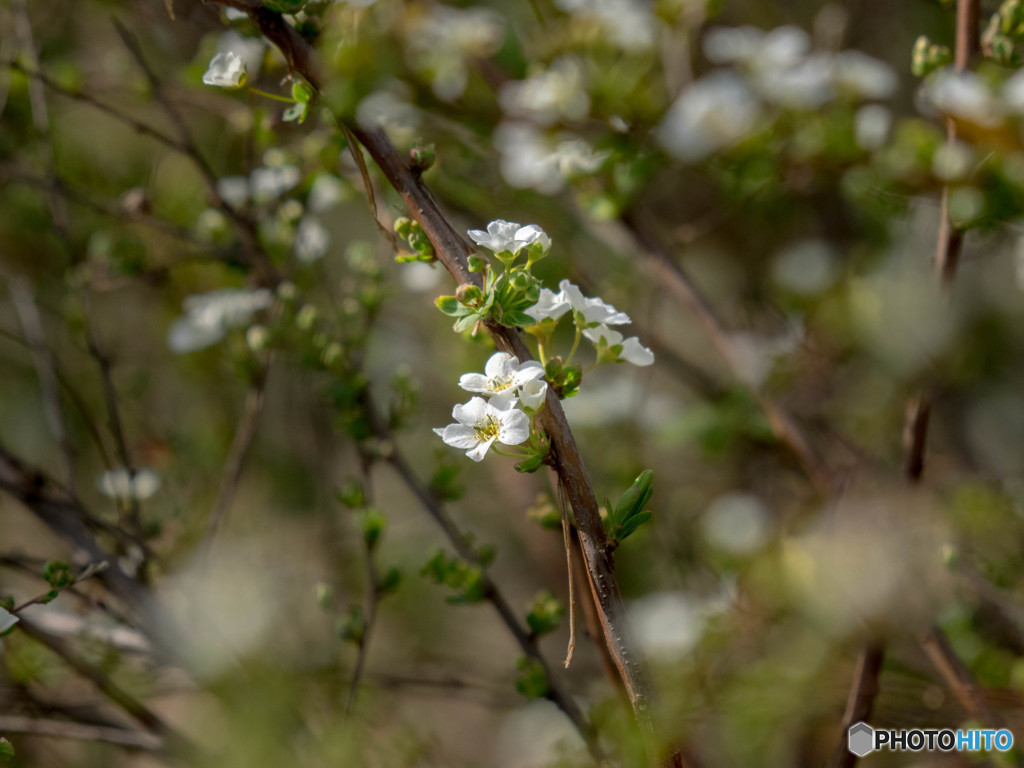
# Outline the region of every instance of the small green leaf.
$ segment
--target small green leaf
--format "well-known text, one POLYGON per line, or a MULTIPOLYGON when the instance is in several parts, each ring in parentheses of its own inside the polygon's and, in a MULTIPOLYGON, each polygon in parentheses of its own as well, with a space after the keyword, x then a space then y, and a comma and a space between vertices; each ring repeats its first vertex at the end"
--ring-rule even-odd
POLYGON ((292 86, 292 98, 297 102, 304 104, 309 104, 313 97, 314 93, 313 89, 307 84, 301 81, 295 81, 292 86))
POLYGON ((523 473, 531 473, 537 471, 543 464, 544 456, 535 454, 523 461, 515 465, 516 471, 523 473))
POLYGON ((387 525, 387 519, 380 511, 372 507, 368 507, 361 510, 356 513, 358 523, 365 542, 368 549, 371 551, 376 547, 387 525))
POLYGON ((458 316, 461 312, 461 305, 455 296, 440 296, 434 301, 437 308, 443 313, 450 316, 458 316))
POLYGON ((536 595, 527 615, 527 623, 533 635, 540 635, 548 633, 556 629, 564 614, 564 606, 561 601, 556 599, 549 590, 543 590, 536 595))
POLYGON ((520 657, 516 665, 520 673, 515 685, 517 691, 530 699, 544 698, 548 691, 548 682, 542 666, 536 659, 525 657, 520 657))
POLYGON ((11 762, 15 755, 15 751, 13 746, 5 737, 0 737, 0 763, 5 765, 11 762))
POLYGON ((336 493, 336 497, 342 504, 351 509, 362 508, 366 503, 362 482, 354 478, 350 478, 339 487, 336 493))

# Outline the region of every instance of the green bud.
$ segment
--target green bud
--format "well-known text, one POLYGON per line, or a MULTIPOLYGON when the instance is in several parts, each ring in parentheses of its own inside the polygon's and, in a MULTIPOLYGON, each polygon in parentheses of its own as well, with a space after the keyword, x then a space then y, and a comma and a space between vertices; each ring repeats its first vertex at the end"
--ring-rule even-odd
POLYGON ((429 169, 434 163, 436 159, 436 148, 434 144, 417 143, 410 149, 410 166, 413 170, 421 173, 429 169))
POLYGON ((480 273, 484 272, 487 266, 487 262, 483 257, 473 255, 468 257, 467 261, 468 263, 469 272, 480 273))
POLYGON ((551 632, 556 629, 564 613, 564 607, 561 601, 557 600, 549 590, 543 590, 536 595, 527 615, 527 623, 531 631, 535 636, 551 632))
POLYGON ((314 95, 314 89, 306 83, 301 81, 295 81, 292 86, 292 98, 297 102, 304 104, 308 104, 312 99, 314 95))
POLYGON ((393 227, 395 232, 403 238, 408 238, 412 230, 413 221, 410 218, 402 216, 395 220, 393 227))
POLYGON ((516 665, 520 673, 515 683, 517 691, 530 699, 536 699, 543 698, 548 693, 548 684, 543 667, 536 659, 521 656, 516 665))
POLYGON ((7 764, 11 762, 16 754, 13 746, 5 737, 0 737, 0 764, 7 764))
POLYGON ((359 508, 364 506, 366 502, 363 487, 361 482, 355 478, 351 478, 342 484, 338 489, 336 493, 336 497, 342 504, 351 509, 359 508))
POLYGON ((456 291, 455 297, 458 302, 464 305, 476 307, 482 303, 484 297, 481 289, 473 284, 467 283, 459 286, 456 291))
POLYGON ((382 596, 390 593, 396 590, 401 581, 402 574, 400 570, 396 568, 390 568, 387 572, 379 581, 376 587, 377 594, 382 596))
POLYGON ((46 563, 44 567, 43 574, 44 579, 49 583, 51 587, 63 587, 73 582, 73 577, 70 564, 65 561, 59 560, 51 560, 46 563))
POLYGON ((368 507, 356 513, 357 520, 367 548, 371 551, 376 547, 387 525, 387 520, 383 514, 375 508, 368 507))

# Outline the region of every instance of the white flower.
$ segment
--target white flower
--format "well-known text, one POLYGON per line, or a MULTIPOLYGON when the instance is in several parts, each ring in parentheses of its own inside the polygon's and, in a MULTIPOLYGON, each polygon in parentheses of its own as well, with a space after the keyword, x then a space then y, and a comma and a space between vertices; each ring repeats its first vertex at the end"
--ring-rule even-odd
POLYGON ((596 327, 583 329, 583 335, 600 348, 611 348, 620 346, 617 356, 618 360, 628 362, 640 367, 651 366, 654 362, 654 353, 648 348, 643 346, 635 336, 624 340, 622 334, 609 328, 603 324, 596 327))
POLYGON ((526 413, 513 407, 510 401, 499 401, 497 407, 480 397, 473 397, 467 403, 454 406, 452 414, 457 423, 433 431, 441 436, 445 444, 466 451, 466 455, 474 461, 481 461, 495 441, 508 445, 519 445, 529 438, 529 418, 526 413))
POLYGON ((234 89, 243 87, 247 78, 245 65, 241 57, 232 51, 217 53, 211 60, 207 70, 202 77, 203 83, 214 86, 234 89))
POLYGON ((320 221, 313 217, 307 216, 301 220, 296 230, 295 243, 295 250, 297 258, 302 262, 312 262, 320 259, 327 253, 330 243, 330 237, 328 231, 320 221))
POLYGON ((1001 106, 994 97, 986 82, 979 76, 971 72, 957 72, 947 69, 935 73, 933 79, 927 83, 924 94, 927 99, 943 113, 983 126, 990 127, 997 125, 1001 118, 1001 106))
POLYGON ((474 242, 496 253, 509 252, 516 255, 524 248, 538 243, 544 253, 552 247, 550 237, 537 225, 522 226, 517 223, 500 220, 496 220, 489 223, 486 231, 480 230, 469 230, 468 234, 474 242))
POLYGON ((462 95, 468 82, 470 68, 466 62, 488 57, 500 49, 504 34, 505 19, 497 11, 487 8, 456 8, 434 4, 429 14, 422 14, 412 20, 408 28, 406 54, 411 65, 430 78, 433 91, 443 101, 452 101, 462 95))
POLYGON ((519 401, 522 407, 528 411, 538 411, 545 401, 548 387, 547 382, 542 378, 538 378, 527 382, 520 387, 519 394, 519 401))
POLYGON ((410 143, 415 137, 421 121, 420 110, 410 103, 406 87, 400 83, 395 83, 392 88, 399 93, 394 93, 389 90, 378 90, 365 97, 360 103, 356 111, 356 119, 360 126, 367 129, 379 127, 383 128, 395 143, 402 145, 410 143))
POLYGON ((611 42, 626 50, 642 50, 650 47, 655 43, 656 24, 653 12, 653 4, 642 0, 556 0, 557 5, 563 10, 572 13, 582 19, 594 19, 602 25, 611 42))
POLYGON ((162 481, 156 470, 149 468, 139 468, 131 472, 126 468, 120 467, 112 470, 105 471, 97 480, 97 488, 104 495, 110 498, 141 501, 150 498, 159 490, 162 481))
POLYGON ((350 195, 339 178, 328 173, 322 173, 317 176, 312 185, 307 200, 307 208, 314 213, 322 213, 326 211, 347 199, 350 195))
POLYGON ((255 168, 250 175, 249 183, 253 199, 257 202, 267 202, 276 198, 297 185, 301 180, 301 172, 295 165, 283 165, 279 166, 255 168))
POLYGON ((182 304, 186 314, 174 322, 168 331, 168 344, 171 350, 178 353, 192 352, 213 345, 222 339, 228 329, 248 324, 255 313, 270 306, 273 302, 273 293, 264 288, 259 290, 225 289, 187 297, 182 304))
POLYGON ((542 289, 538 302, 525 313, 539 322, 548 318, 558 320, 569 308, 581 314, 586 325, 601 323, 607 325, 621 325, 630 323, 632 319, 625 313, 619 311, 599 298, 589 298, 584 296, 580 288, 564 278, 559 284, 560 292, 556 294, 548 289, 542 289))
POLYGON ((0 634, 5 633, 19 621, 19 618, 0 606, 0 634))
POLYGON ((557 320, 568 311, 571 307, 563 291, 556 293, 547 288, 542 288, 537 303, 525 313, 534 318, 538 323, 546 319, 557 320))
POLYGON ((856 113, 854 123, 855 138, 859 146, 867 150, 877 149, 884 143, 889 133, 892 123, 892 114, 888 108, 875 104, 869 104, 861 107, 856 113))
POLYGON ((476 373, 467 373, 460 377, 459 386, 466 391, 485 394, 503 402, 514 401, 518 388, 543 376, 543 369, 538 361, 530 360, 520 364, 518 358, 504 352, 497 352, 486 361, 484 374, 476 373))
POLYGON ((237 175, 220 178, 216 184, 216 189, 219 196, 229 205, 234 208, 238 208, 244 205, 248 199, 249 195, 249 180, 244 176, 237 175))
POLYGON ((734 72, 717 70, 695 82, 681 94, 669 109, 657 129, 657 138, 670 153, 685 161, 700 161, 719 149, 729 147, 745 137, 755 129, 760 115, 759 105, 743 78, 734 72))
POLYGON ((802 29, 792 26, 779 27, 768 32, 752 26, 737 27, 720 27, 709 30, 704 37, 704 49, 708 59, 717 64, 741 64, 751 69, 769 71, 784 69, 794 65, 804 57, 810 48, 810 38, 802 29))
POLYGON ((539 72, 522 81, 507 82, 502 88, 499 99, 504 110, 511 115, 530 118, 539 125, 551 125, 560 120, 575 121, 586 117, 591 103, 585 88, 582 65, 572 57, 562 57, 557 60, 545 71, 539 72))
POLYGON ((898 87, 898 77, 892 68, 887 64, 859 51, 845 51, 836 55, 834 77, 836 85, 842 90, 850 90, 865 99, 882 99, 891 96, 898 87))

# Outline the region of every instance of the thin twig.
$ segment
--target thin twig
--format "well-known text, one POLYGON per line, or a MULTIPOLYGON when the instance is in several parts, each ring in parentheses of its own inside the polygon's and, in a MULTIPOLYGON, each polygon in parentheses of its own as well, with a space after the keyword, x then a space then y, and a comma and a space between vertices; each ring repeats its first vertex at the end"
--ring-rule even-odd
POLYGON ((113 744, 132 749, 151 751, 163 751, 165 744, 164 739, 157 735, 148 732, 123 728, 92 725, 61 720, 35 718, 13 715, 0 715, 0 732, 25 734, 113 744))
MULTIPOLYGON (((355 706, 361 681, 365 670, 370 648, 370 639, 376 624, 380 596, 379 591, 379 580, 373 551, 365 536, 360 533, 359 537, 362 545, 365 574, 364 600, 362 608, 363 614, 363 630, 359 638, 357 655, 344 708, 345 714, 350 714, 355 706)), ((359 443, 360 463, 362 476, 364 497, 367 505, 372 505, 373 501, 372 485, 370 477, 370 467, 374 459, 359 443)))
POLYGON ((30 620, 21 618, 17 626, 22 633, 43 645, 60 657, 78 674, 91 682, 112 702, 136 720, 151 733, 163 739, 169 748, 184 755, 197 756, 198 751, 191 741, 172 727, 143 703, 115 684, 106 673, 77 654, 64 640, 41 629, 30 620))
POLYGON ((208 523, 206 537, 208 543, 212 543, 225 521, 235 496, 249 450, 257 432, 265 397, 266 380, 269 372, 269 367, 263 367, 253 380, 246 396, 243 412, 235 432, 221 475, 216 499, 208 523))
POLYGON ((63 481, 72 490, 75 486, 75 455, 64 422, 64 416, 60 398, 60 387, 53 359, 45 334, 40 315, 27 279, 20 276, 10 276, 9 281, 11 297, 37 373, 43 398, 44 414, 48 428, 63 457, 63 481))

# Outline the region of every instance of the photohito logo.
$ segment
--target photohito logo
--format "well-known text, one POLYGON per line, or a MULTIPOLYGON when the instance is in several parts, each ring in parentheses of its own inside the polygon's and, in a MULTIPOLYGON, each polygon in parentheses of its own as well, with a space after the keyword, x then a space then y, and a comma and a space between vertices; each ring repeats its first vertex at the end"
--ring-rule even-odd
POLYGON ((1013 735, 1008 729, 975 729, 967 730, 935 729, 909 729, 897 730, 875 729, 863 722, 858 722, 848 729, 848 749, 855 755, 862 757, 876 750, 887 749, 891 751, 980 751, 995 750, 1003 752, 1008 751, 1013 745, 1013 735))

